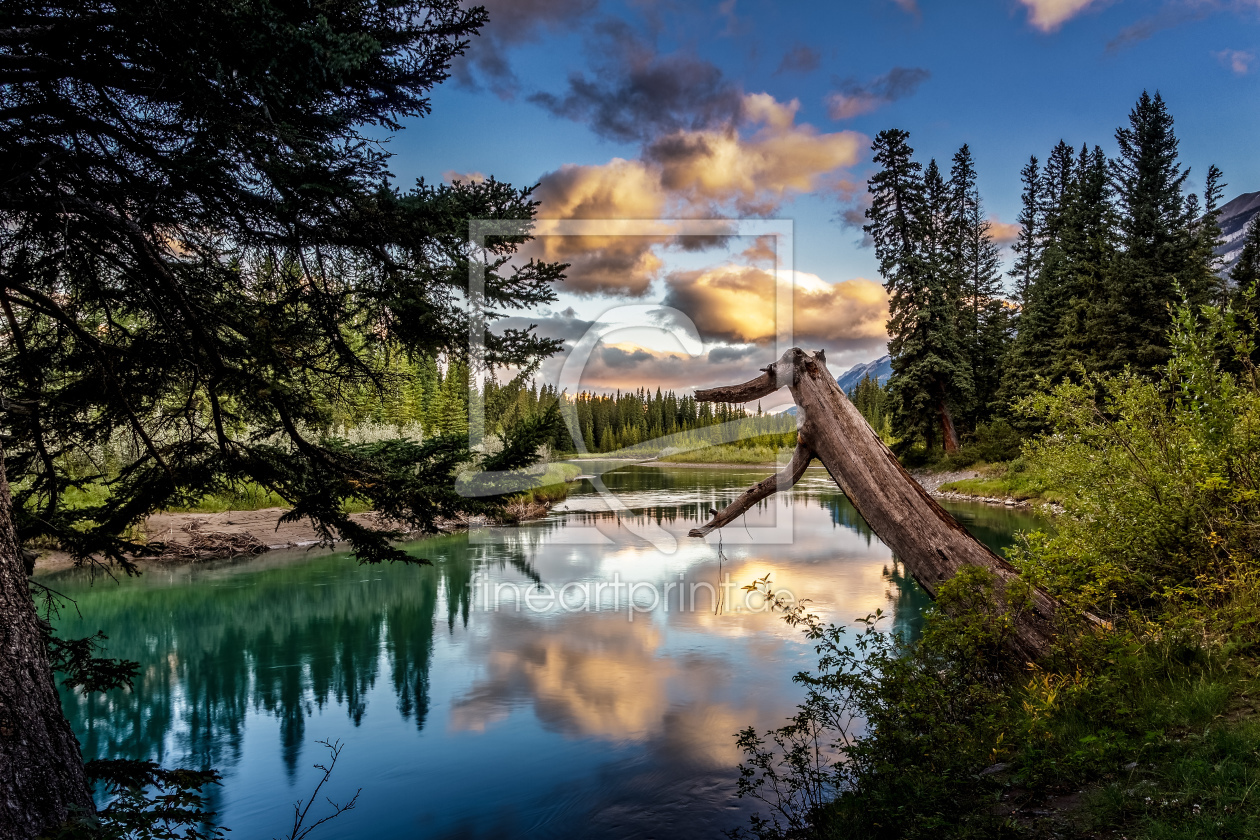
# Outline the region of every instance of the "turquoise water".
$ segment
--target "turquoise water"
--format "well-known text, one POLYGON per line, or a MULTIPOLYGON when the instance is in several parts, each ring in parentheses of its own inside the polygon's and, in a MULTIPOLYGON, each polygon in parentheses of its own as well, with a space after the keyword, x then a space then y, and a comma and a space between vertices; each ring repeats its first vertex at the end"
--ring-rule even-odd
MULTIPOLYGON (((514 528, 490 528, 413 543, 409 550, 433 566, 360 566, 344 553, 297 552, 191 565, 149 567, 140 578, 93 582, 78 570, 41 578, 77 600, 82 617, 64 614, 58 628, 66 636, 108 633, 110 654, 142 663, 135 689, 85 697, 63 692, 64 706, 88 758, 151 758, 169 766, 215 767, 225 777, 211 804, 236 839, 286 836, 293 802, 310 794, 327 753, 316 741, 340 739, 345 750, 324 793, 341 802, 362 788, 357 808, 317 830, 316 838, 715 837, 745 824, 752 804, 735 798, 738 729, 779 725, 800 699, 790 676, 814 663, 811 646, 738 588, 763 575, 828 619, 846 622, 882 607, 893 626, 914 633, 926 600, 821 469, 812 469, 793 491, 773 497, 724 531, 721 560, 716 543, 687 537, 685 532, 767 472, 763 469, 679 468, 631 468, 604 476, 605 487, 626 511, 608 510, 608 500, 587 485, 547 519, 514 528)), ((972 531, 997 548, 1038 520, 1017 512, 971 505, 950 506, 972 531)))

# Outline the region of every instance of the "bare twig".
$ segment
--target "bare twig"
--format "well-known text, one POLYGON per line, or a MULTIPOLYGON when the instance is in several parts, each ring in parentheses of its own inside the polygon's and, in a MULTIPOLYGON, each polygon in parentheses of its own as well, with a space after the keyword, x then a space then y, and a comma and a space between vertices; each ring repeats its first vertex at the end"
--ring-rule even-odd
POLYGON ((340 740, 332 741, 322 740, 317 742, 329 750, 331 758, 327 765, 316 763, 315 768, 323 771, 323 775, 313 791, 311 797, 304 802, 300 799, 294 806, 294 822, 290 833, 285 840, 303 840, 313 831, 321 825, 355 808, 361 789, 357 789, 353 797, 346 804, 339 805, 330 798, 324 797, 332 807, 334 812, 306 827, 305 823, 309 812, 323 786, 330 778, 343 747, 340 740))

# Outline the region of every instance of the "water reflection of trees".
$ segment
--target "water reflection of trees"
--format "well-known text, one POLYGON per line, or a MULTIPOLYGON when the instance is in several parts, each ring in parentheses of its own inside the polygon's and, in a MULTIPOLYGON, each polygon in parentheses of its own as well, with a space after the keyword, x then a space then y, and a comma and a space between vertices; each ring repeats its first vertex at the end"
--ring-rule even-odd
POLYGON ((173 586, 158 569, 139 584, 120 588, 101 581, 91 590, 73 578, 59 581, 59 587, 78 599, 86 618, 62 621, 66 634, 83 634, 108 626, 110 655, 136 660, 142 665, 134 691, 112 691, 104 695, 63 694, 63 702, 88 758, 123 756, 222 768, 240 760, 244 718, 250 710, 262 710, 277 718, 284 761, 292 773, 306 738, 307 717, 331 703, 343 708, 357 726, 368 711, 366 699, 386 662, 401 714, 423 728, 429 708, 429 671, 439 604, 445 605, 447 627, 467 620, 473 596, 473 569, 488 563, 522 567, 519 556, 471 549, 462 536, 455 541, 433 567, 359 566, 345 556, 282 564, 234 575, 223 569, 188 573, 173 586))

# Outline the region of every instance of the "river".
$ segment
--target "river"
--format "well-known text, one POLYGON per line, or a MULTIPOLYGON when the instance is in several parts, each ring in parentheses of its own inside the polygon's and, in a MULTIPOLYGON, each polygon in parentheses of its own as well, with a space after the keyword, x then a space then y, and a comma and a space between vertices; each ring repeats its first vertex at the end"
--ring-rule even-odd
MULTIPOLYGON (((113 582, 76 569, 39 578, 78 601, 57 622, 62 636, 109 635, 108 654, 141 663, 136 688, 86 696, 63 691, 63 704, 88 758, 151 758, 167 766, 216 767, 224 776, 211 804, 236 840, 286 836, 294 801, 309 796, 328 753, 316 741, 341 740, 345 749, 323 794, 342 802, 362 788, 357 808, 321 827, 311 840, 433 838, 722 837, 725 830, 746 825, 753 803, 735 798, 738 729, 780 725, 800 698, 791 675, 814 664, 811 645, 740 587, 766 574, 785 598, 809 598, 812 611, 841 624, 883 608, 888 629, 916 633, 926 599, 823 471, 812 467, 795 489, 771 498, 725 529, 721 542, 687 538, 686 532, 766 473, 766 469, 632 467, 605 474, 603 492, 586 484, 546 519, 511 528, 488 528, 416 542, 408 552, 434 561, 431 566, 360 566, 343 552, 290 552, 187 565, 149 566, 141 577, 113 582)), ((1042 522, 1025 512, 968 504, 946 505, 972 532, 997 549, 1042 522)))

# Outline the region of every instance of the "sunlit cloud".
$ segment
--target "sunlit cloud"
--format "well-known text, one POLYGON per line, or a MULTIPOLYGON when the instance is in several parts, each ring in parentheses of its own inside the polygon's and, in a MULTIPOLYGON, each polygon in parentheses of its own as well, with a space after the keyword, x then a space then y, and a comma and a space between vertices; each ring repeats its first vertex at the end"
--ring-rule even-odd
POLYGON ((1032 25, 1043 32, 1054 32, 1069 20, 1085 11, 1089 6, 1097 4, 1101 0, 1019 0, 1029 11, 1029 20, 1032 25))
POLYGON ((666 279, 668 290, 665 303, 690 315, 701 335, 734 344, 765 344, 774 340, 777 331, 776 304, 780 293, 793 295, 793 338, 807 343, 837 346, 886 339, 887 295, 881 283, 859 278, 829 284, 813 274, 796 271, 769 272, 759 268, 730 264, 706 270, 674 272, 666 279))
POLYGON ((645 158, 660 167, 662 186, 688 203, 692 209, 708 205, 718 209, 723 205, 732 205, 736 213, 761 215, 769 213, 789 194, 810 192, 818 187, 824 177, 858 162, 867 138, 854 132, 821 133, 811 125, 795 123, 799 102, 782 103, 765 93, 747 95, 744 101, 746 121, 760 128, 749 137, 733 131, 683 131, 658 139, 645 150, 645 158))
POLYGON ((543 258, 572 263, 565 285, 565 290, 583 293, 619 293, 637 296, 645 294, 664 263, 652 249, 661 240, 632 234, 635 229, 633 220, 654 219, 663 217, 669 197, 656 168, 641 161, 615 158, 606 164, 594 166, 567 165, 542 177, 535 196, 540 202, 539 238, 533 244, 543 258), (552 236, 546 220, 563 220, 589 219, 606 221, 601 227, 607 233, 597 236, 552 236))
POLYGON ((1016 223, 1004 222, 995 217, 990 217, 988 221, 989 232, 994 242, 1001 247, 1016 241, 1022 230, 1022 226, 1016 223))

